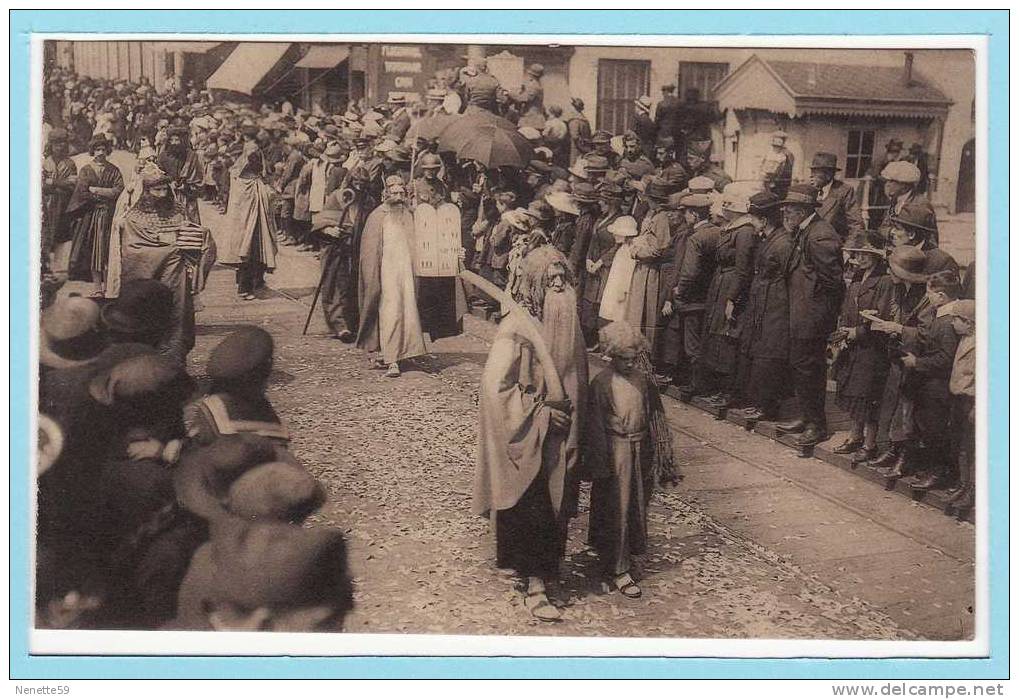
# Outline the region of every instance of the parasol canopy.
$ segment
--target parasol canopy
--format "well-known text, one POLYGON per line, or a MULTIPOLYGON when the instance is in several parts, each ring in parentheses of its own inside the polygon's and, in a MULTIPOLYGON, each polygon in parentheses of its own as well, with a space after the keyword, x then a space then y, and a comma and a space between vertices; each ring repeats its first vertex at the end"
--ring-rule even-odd
POLYGON ((454 152, 459 159, 476 161, 491 169, 506 166, 525 168, 533 157, 533 147, 516 129, 512 123, 493 114, 484 112, 463 117, 448 126, 439 136, 439 146, 441 150, 454 152))
POLYGON ((447 114, 442 112, 423 118, 413 124, 409 129, 405 140, 410 143, 413 143, 415 139, 420 138, 432 140, 438 138, 443 131, 454 123, 460 120, 460 115, 447 114))

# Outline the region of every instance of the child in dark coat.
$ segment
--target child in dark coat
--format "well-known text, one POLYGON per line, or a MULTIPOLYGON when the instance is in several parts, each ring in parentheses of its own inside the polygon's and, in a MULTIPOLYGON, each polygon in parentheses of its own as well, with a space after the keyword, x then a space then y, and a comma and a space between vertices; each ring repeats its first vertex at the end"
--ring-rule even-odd
POLYGON ((834 344, 839 350, 834 366, 834 372, 837 385, 836 399, 841 408, 848 412, 852 420, 852 427, 848 438, 832 450, 836 453, 850 455, 853 464, 875 458, 880 406, 889 366, 886 334, 870 332, 870 322, 861 312, 883 318, 890 316, 894 284, 887 272, 882 245, 874 236, 861 235, 849 240, 844 251, 850 253, 850 263, 858 270, 844 297, 838 327, 834 335, 834 344))

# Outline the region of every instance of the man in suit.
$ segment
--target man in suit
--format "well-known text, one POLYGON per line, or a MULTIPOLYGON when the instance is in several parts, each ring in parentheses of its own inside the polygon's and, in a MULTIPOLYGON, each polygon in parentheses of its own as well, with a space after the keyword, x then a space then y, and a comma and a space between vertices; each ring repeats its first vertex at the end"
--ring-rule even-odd
POLYGON ((892 219, 898 216, 907 205, 916 205, 925 207, 925 219, 924 226, 930 230, 929 238, 932 244, 938 246, 939 236, 936 215, 926 196, 917 191, 917 186, 920 180, 921 174, 917 166, 907 160, 899 160, 888 164, 881 173, 884 184, 884 192, 890 204, 877 231, 889 242, 894 224, 892 219))
POLYGON ((854 188, 850 185, 835 178, 835 173, 841 169, 837 167, 837 155, 826 152, 818 152, 814 156, 810 166, 810 183, 819 190, 820 205, 817 212, 819 216, 830 223, 844 243, 848 237, 862 234, 864 225, 854 188))
POLYGON ((386 130, 387 137, 398 143, 402 143, 407 132, 411 125, 411 121, 410 116, 406 107, 406 97, 401 94, 391 94, 389 98, 389 103, 394 109, 394 110, 386 130))
POLYGON ((571 103, 574 113, 567 121, 571 146, 570 159, 571 164, 591 150, 592 146, 590 142, 592 133, 589 121, 584 114, 585 105, 582 99, 573 96, 571 103))
POLYGON ((795 394, 799 402, 800 418, 777 426, 780 432, 800 435, 796 443, 803 447, 812 446, 828 438, 825 411, 827 338, 835 328, 843 294, 843 263, 840 238, 831 224, 818 215, 818 190, 810 184, 798 184, 790 187, 783 202, 783 224, 793 238, 793 248, 786 269, 786 281, 789 299, 790 333, 789 359, 795 394))
POLYGON ((545 120, 543 108, 544 104, 544 92, 541 80, 545 70, 542 64, 535 63, 527 67, 521 88, 515 93, 510 95, 511 100, 515 103, 520 114, 519 127, 530 126, 541 131, 544 127, 545 120))
POLYGON ((488 73, 487 59, 482 58, 474 60, 466 73, 463 82, 463 100, 467 106, 464 113, 474 113, 483 110, 496 114, 497 104, 496 99, 501 87, 498 79, 488 73))

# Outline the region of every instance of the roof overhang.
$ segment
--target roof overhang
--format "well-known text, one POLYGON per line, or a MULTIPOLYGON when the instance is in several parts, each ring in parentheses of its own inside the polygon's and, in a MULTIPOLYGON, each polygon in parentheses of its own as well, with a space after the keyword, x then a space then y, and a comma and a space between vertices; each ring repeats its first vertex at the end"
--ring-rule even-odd
POLYGON ((319 69, 332 69, 347 59, 350 54, 350 47, 345 44, 312 45, 307 53, 294 65, 298 68, 319 69))

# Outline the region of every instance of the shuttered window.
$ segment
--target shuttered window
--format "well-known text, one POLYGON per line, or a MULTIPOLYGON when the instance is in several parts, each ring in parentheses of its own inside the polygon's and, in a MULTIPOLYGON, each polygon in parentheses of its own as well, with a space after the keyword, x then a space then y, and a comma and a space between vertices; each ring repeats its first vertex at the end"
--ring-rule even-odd
POLYGON ((598 63, 598 96, 596 122, 598 129, 603 129, 619 135, 631 127, 634 111, 634 100, 649 93, 650 83, 650 61, 640 61, 600 59, 598 63))
POLYGON ((728 74, 729 63, 689 62, 680 62, 678 79, 679 89, 677 97, 682 101, 687 101, 688 97, 692 91, 697 90, 697 101, 710 101, 714 100, 713 88, 728 74))

